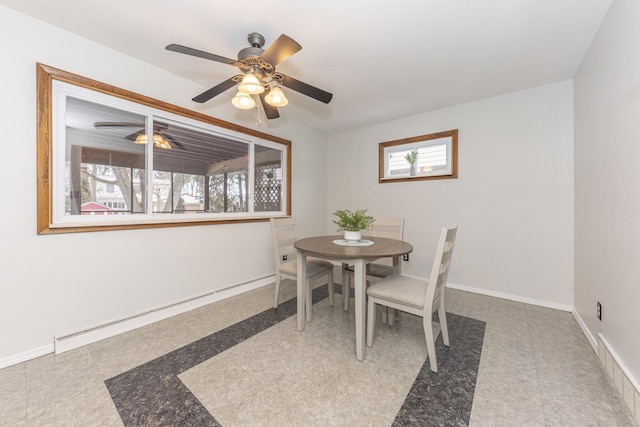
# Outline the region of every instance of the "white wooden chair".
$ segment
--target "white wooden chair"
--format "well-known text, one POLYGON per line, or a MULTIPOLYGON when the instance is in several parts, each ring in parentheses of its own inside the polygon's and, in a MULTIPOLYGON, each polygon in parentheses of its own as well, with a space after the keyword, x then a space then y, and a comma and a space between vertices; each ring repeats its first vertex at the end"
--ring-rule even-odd
MULTIPOLYGON (((403 240, 404 232, 404 218, 376 218, 374 222, 369 229, 363 232, 363 239, 368 236, 379 237, 403 240)), ((366 265, 367 283, 373 283, 392 274, 393 274, 393 263, 392 258, 380 258, 366 265)), ((353 267, 347 264, 343 264, 342 273, 344 308, 345 311, 349 311, 351 280, 353 273, 353 267)))
POLYGON ((376 320, 375 305, 381 305, 403 311, 423 317, 423 324, 431 370, 437 373, 437 362, 435 348, 435 338, 433 330, 432 314, 437 311, 442 335, 445 346, 449 346, 449 339, 444 300, 444 292, 447 281, 458 225, 442 229, 430 276, 428 280, 419 279, 403 275, 393 275, 370 286, 367 291, 368 303, 367 346, 372 347, 376 320))
MULTIPOLYGON (((288 278, 293 280, 297 280, 297 251, 293 244, 297 238, 297 228, 295 216, 287 218, 271 218, 270 222, 273 242, 276 271, 275 293, 274 300, 274 308, 277 309, 279 302, 279 295, 280 285, 283 278, 288 278)), ((331 262, 323 260, 307 258, 307 276, 305 281, 306 293, 306 317, 309 322, 311 319, 311 308, 312 306, 310 281, 323 275, 327 275, 330 305, 334 306, 333 281, 333 272, 334 266, 331 262)))

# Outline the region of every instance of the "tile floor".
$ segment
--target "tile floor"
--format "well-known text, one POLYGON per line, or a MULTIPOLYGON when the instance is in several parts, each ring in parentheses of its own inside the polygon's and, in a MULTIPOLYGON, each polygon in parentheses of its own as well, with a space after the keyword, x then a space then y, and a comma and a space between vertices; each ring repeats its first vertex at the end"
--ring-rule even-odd
MULTIPOLYGON (((325 299, 314 305, 314 318, 303 333, 295 332, 295 317, 288 318, 192 368, 180 374, 179 378, 223 426, 306 426, 323 425, 378 426, 401 425, 395 418, 418 372, 427 358, 420 319, 407 315, 393 328, 377 326, 374 346, 368 349, 366 362, 356 362, 353 325, 353 307, 347 314, 341 309, 342 297, 337 293, 334 308, 325 299)), ((446 297, 447 312, 486 322, 483 344, 469 424, 476 426, 635 426, 618 393, 600 367, 598 359, 570 313, 448 289, 446 297)), ((58 355, 51 354, 0 370, 0 426, 119 426, 124 425, 104 381, 269 309, 272 303, 273 286, 267 286, 127 333, 58 355)), ((281 301, 295 297, 295 284, 283 285, 281 301)), ((182 425, 177 418, 165 425, 182 425)), ((441 425, 431 420, 419 425, 441 425)))

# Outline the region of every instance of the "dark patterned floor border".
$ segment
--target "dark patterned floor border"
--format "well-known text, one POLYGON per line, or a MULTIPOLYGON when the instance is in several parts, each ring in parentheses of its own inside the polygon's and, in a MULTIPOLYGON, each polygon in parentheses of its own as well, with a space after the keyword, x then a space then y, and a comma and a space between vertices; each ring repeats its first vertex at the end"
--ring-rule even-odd
MULTIPOLYGON (((125 426, 221 426, 217 421, 181 381, 178 375, 257 334, 296 314, 296 298, 280 304, 277 310, 269 309, 105 381, 110 394, 125 426)), ((468 425, 476 382, 485 327, 485 322, 447 313, 452 346, 445 348, 439 336, 436 344, 439 372, 433 375, 426 360, 394 421, 393 426, 449 426, 468 425)), ((327 297, 327 285, 313 290, 313 304, 327 297)), ((341 285, 336 285, 337 292, 341 285)))

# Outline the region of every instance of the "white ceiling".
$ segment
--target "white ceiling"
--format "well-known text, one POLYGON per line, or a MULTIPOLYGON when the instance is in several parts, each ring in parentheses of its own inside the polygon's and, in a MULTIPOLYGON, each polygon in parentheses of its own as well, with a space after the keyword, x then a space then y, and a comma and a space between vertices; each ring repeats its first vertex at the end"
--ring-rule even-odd
MULTIPOLYGON (((327 133, 333 133, 573 77, 612 0, 403 0, 391 2, 354 0, 328 0, 313 2, 297 0, 258 1, 204 0, 115 0, 99 3, 83 0, 0 0, 4 5, 201 84, 205 90, 236 74, 236 67, 165 50, 166 45, 175 43, 234 59, 240 49, 248 47, 247 36, 251 31, 261 33, 266 38, 265 49, 283 32, 300 43, 303 49, 277 66, 278 71, 332 93, 334 99, 327 105, 284 88, 290 103, 280 110, 280 116, 327 133)), ((235 92, 232 88, 208 102, 231 105, 230 101, 235 92)), ((188 100, 200 93, 184 93, 188 100)))

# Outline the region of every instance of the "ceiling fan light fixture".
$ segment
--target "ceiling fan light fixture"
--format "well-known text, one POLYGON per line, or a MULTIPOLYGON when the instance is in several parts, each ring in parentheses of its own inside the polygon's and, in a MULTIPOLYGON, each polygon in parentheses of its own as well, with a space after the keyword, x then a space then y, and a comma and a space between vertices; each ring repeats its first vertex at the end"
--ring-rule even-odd
POLYGON ((249 94, 259 94, 263 93, 265 89, 256 75, 252 73, 248 73, 243 77, 242 81, 238 87, 239 91, 249 94))
POLYGON ((255 107, 255 102, 251 95, 247 93, 243 92, 239 90, 235 96, 232 100, 232 104, 237 108, 242 109, 251 109, 255 107))
MULTIPOLYGON (((158 133, 154 133, 153 140, 156 147, 163 149, 172 149, 172 147, 167 139, 158 133)), ((148 142, 147 135, 143 133, 137 136, 134 142, 137 144, 147 144, 148 142)))
POLYGON ((265 97, 265 101, 270 105, 277 107, 283 107, 288 104, 288 100, 285 96, 283 91, 279 86, 275 86, 275 87, 271 89, 269 93, 265 97))
POLYGON ((162 136, 162 135, 158 134, 154 134, 154 145, 159 148, 164 149, 172 149, 172 147, 167 139, 162 136))
POLYGON ((143 133, 137 136, 134 142, 136 143, 134 144, 147 144, 147 135, 143 133))

